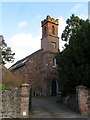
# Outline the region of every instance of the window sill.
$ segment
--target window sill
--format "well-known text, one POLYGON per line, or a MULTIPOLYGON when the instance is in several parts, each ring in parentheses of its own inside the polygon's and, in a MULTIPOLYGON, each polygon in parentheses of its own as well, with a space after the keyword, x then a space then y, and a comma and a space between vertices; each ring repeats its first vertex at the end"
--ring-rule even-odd
POLYGON ((56 68, 56 66, 51 66, 54 68, 56 68))

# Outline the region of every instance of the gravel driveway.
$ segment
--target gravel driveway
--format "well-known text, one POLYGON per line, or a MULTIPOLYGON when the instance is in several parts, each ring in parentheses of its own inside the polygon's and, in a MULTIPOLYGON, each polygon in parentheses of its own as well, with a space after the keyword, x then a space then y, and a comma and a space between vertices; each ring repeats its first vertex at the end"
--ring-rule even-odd
POLYGON ((57 98, 55 97, 42 97, 44 96, 40 97, 36 96, 37 97, 32 97, 32 111, 31 118, 81 118, 80 114, 74 112, 64 106, 63 104, 55 102, 57 101, 57 98))

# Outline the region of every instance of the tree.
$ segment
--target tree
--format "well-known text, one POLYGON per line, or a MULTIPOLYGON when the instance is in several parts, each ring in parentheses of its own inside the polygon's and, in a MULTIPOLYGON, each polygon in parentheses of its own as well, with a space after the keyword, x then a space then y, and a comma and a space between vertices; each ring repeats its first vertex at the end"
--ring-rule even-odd
POLYGON ((63 32, 61 37, 63 41, 69 41, 69 40, 71 37, 71 35, 76 33, 77 29, 77 28, 80 24, 81 21, 80 20, 78 16, 74 16, 74 14, 72 14, 72 15, 69 20, 68 18, 66 22, 67 26, 66 25, 65 30, 63 32))
POLYGON ((3 65, 7 63, 5 62, 13 62, 14 61, 14 57, 15 53, 12 53, 11 48, 6 45, 8 44, 6 44, 3 36, 1 34, 0 37, 0 65, 3 64, 3 65))
POLYGON ((62 91, 63 91, 67 93, 75 92, 75 87, 82 84, 88 87, 90 87, 90 55, 90 22, 87 20, 85 21, 76 16, 72 15, 68 20, 67 25, 63 33, 62 34, 62 40, 67 41, 69 42, 64 46, 66 47, 63 51, 58 53, 56 57, 57 58, 58 70, 58 74, 59 76, 62 89, 62 91))

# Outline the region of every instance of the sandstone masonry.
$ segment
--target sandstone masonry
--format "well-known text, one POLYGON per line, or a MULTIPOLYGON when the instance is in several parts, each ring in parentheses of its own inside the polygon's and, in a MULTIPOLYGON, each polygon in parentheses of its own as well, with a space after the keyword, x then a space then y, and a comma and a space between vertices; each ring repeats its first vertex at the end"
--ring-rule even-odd
POLYGON ((41 48, 41 49, 32 54, 17 62, 13 65, 10 69, 14 74, 18 76, 18 78, 22 79, 22 84, 25 83, 29 83, 32 88, 33 95, 56 95, 58 91, 58 79, 56 73, 56 61, 55 56, 58 51, 59 47, 58 27, 58 19, 51 18, 50 16, 47 16, 46 19, 45 19, 41 22, 42 30, 41 48))
POLYGON ((14 88, 10 88, 3 90, 2 91, 2 107, 1 116, 0 117, 3 118, 20 118, 21 114, 21 106, 20 108, 21 100, 21 94, 19 86, 18 88, 16 87, 14 88))

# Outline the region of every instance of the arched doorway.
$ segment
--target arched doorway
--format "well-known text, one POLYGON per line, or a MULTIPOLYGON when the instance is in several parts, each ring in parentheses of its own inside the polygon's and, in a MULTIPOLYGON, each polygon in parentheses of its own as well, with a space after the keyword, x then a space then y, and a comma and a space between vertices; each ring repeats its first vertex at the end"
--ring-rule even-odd
POLYGON ((53 81, 52 79, 51 90, 51 94, 52 96, 56 96, 58 92, 58 82, 54 79, 53 81))

